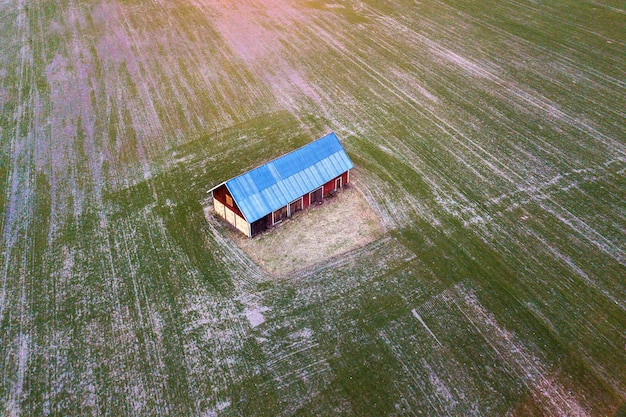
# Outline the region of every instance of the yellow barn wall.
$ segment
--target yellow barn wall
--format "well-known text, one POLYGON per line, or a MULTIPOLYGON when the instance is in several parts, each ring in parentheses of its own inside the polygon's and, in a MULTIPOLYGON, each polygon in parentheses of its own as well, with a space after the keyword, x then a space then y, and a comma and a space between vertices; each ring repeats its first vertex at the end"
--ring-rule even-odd
POLYGON ((250 236, 250 226, 248 222, 243 218, 235 213, 219 201, 214 198, 214 207, 216 212, 228 222, 236 228, 247 236, 250 236))

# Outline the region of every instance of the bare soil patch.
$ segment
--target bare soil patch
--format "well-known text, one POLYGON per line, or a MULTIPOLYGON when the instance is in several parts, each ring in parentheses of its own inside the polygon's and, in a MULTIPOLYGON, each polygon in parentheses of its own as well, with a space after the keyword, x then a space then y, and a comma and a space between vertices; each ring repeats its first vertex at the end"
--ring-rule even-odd
POLYGON ((279 276, 310 266, 375 241, 383 235, 384 230, 378 218, 369 206, 356 186, 348 185, 331 198, 325 198, 322 204, 312 206, 305 210, 297 213, 277 226, 252 239, 248 238, 233 230, 229 230, 232 239, 252 260, 271 274, 279 276))

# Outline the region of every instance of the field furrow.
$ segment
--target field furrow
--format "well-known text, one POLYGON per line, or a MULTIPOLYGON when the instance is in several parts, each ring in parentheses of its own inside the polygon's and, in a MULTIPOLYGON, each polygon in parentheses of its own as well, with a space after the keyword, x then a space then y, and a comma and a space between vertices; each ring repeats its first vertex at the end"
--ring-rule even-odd
MULTIPOLYGON (((624 6, 616 1, 439 0, 430 2, 351 0, 166 1, 162 0, 0 0, 0 361, 0 415, 222 416, 366 415, 567 416, 623 415, 626 405, 626 187, 626 72, 624 6), (238 246, 226 224, 211 215, 208 189, 334 130, 354 163, 353 187, 378 215, 382 230, 373 242, 345 253, 339 247, 325 260, 276 277, 259 266, 238 246)), ((329 240, 312 226, 308 237, 322 245, 329 240)), ((288 243, 273 255, 289 253, 288 243)))

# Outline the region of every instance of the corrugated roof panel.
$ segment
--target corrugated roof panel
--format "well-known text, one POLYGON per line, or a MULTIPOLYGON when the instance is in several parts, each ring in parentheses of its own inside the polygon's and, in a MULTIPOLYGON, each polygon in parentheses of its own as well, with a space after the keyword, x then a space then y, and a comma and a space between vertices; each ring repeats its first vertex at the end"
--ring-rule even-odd
POLYGON ((303 147, 291 152, 226 182, 226 184, 247 221, 251 223, 288 204, 303 195, 318 188, 327 182, 353 167, 352 163, 334 133, 331 133, 303 147))

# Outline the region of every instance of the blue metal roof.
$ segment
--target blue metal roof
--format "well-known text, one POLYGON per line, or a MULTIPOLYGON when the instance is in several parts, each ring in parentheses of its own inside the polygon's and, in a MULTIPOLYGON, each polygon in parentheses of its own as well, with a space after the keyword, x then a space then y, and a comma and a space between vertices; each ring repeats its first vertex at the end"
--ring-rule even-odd
POLYGON ((225 183, 247 221, 251 223, 303 196, 354 167, 335 134, 331 133, 313 142, 239 176, 229 180, 225 183))

